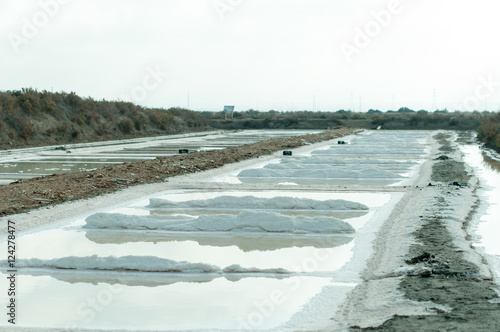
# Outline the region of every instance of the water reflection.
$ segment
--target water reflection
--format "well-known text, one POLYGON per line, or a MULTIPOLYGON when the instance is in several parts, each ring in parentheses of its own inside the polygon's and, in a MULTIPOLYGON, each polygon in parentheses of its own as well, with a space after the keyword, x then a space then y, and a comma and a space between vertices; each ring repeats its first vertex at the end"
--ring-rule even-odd
POLYGON ((25 179, 57 173, 72 173, 99 169, 109 165, 150 159, 178 154, 179 147, 191 151, 206 151, 248 144, 276 137, 294 136, 322 132, 318 130, 305 131, 287 130, 279 131, 259 130, 244 132, 237 132, 222 134, 206 134, 200 133, 185 137, 176 136, 103 142, 68 145, 64 148, 45 147, 9 150, 0 152, 0 178, 6 183, 21 179, 25 179))
MULTIPOLYGON (((22 312, 16 322, 18 326, 29 327, 68 328, 72 330, 77 328, 90 329, 164 330, 225 329, 233 330, 246 329, 254 330, 272 328, 284 323, 324 287, 332 284, 328 278, 314 277, 294 277, 282 279, 272 278, 246 278, 236 281, 219 278, 204 282, 179 282, 152 287, 136 285, 132 286, 116 283, 99 282, 95 283, 79 282, 70 283, 47 276, 36 276, 18 275, 18 282, 22 287, 17 299, 22 305, 22 312), (259 309, 269 308, 269 302, 274 307, 264 316, 259 309)), ((5 274, 0 274, 0 287, 7 290, 5 274)), ((8 326, 7 320, 1 320, 0 326, 8 326)), ((0 305, 6 305, 5 297, 0 300, 0 305)), ((341 289, 344 285, 333 285, 341 289)))
POLYGON ((187 233, 177 234, 157 232, 125 231, 97 230, 87 230, 85 237, 96 244, 121 244, 137 242, 151 242, 155 244, 163 242, 193 241, 202 246, 207 246, 226 247, 237 246, 242 252, 261 251, 272 251, 284 248, 303 247, 326 248, 336 247, 350 243, 353 239, 353 237, 339 235, 329 236, 307 236, 299 235, 281 236, 244 234, 246 235, 231 234, 229 237, 228 234, 191 234, 187 233))
MULTIPOLYGON (((132 286, 155 287, 175 284, 179 282, 192 283, 206 283, 222 276, 214 274, 208 274, 154 273, 115 272, 109 271, 104 272, 96 271, 88 271, 76 270, 70 272, 66 270, 56 269, 23 269, 18 271, 19 275, 33 276, 34 277, 47 276, 66 283, 73 284, 85 283, 95 285, 104 283, 112 285, 119 284, 119 285, 132 286)), ((286 275, 276 276, 283 279, 286 275)))
POLYGON ((491 156, 489 151, 482 150, 477 144, 473 145, 462 145, 461 147, 464 154, 464 160, 473 168, 474 174, 478 177, 480 185, 476 193, 480 200, 480 203, 477 209, 471 224, 471 228, 473 232, 474 247, 486 258, 492 271, 496 278, 497 282, 500 280, 500 245, 498 241, 498 234, 500 234, 500 224, 497 219, 500 214, 500 161, 491 156))
POLYGON ((499 172, 500 172, 500 161, 492 158, 484 151, 482 151, 482 155, 484 163, 483 164, 486 168, 492 171, 499 172))

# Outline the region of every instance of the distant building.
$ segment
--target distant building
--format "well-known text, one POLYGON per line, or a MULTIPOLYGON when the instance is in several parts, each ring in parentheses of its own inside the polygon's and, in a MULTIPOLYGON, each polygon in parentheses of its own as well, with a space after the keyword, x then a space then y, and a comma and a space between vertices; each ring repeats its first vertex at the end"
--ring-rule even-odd
POLYGON ((233 119, 234 106, 224 106, 225 119, 233 119))

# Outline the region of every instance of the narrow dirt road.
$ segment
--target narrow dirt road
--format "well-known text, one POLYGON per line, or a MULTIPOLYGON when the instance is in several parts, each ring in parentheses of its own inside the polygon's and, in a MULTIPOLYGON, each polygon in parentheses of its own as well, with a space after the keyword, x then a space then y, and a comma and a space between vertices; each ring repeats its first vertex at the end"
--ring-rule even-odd
POLYGON ((173 176, 198 172, 220 167, 227 164, 268 155, 280 150, 290 149, 347 135, 357 130, 350 129, 339 129, 320 133, 293 137, 277 138, 251 144, 219 150, 197 152, 169 157, 158 158, 151 160, 110 166, 94 171, 69 174, 54 174, 49 176, 20 181, 4 186, 0 186, 0 217, 24 212, 43 207, 86 198, 94 197, 132 186, 143 184, 164 182, 173 176))

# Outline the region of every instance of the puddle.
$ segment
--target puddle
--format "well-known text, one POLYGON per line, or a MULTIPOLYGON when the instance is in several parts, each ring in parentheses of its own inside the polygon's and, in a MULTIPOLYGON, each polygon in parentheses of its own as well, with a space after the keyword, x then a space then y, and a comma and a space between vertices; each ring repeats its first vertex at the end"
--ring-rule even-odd
POLYGON ((20 179, 25 179, 57 173, 71 173, 94 170, 113 164, 151 159, 178 154, 180 148, 192 151, 206 151, 248 144, 276 137, 294 136, 322 132, 318 130, 308 131, 287 130, 273 131, 255 130, 247 133, 239 132, 220 134, 203 134, 179 135, 163 137, 77 144, 73 145, 65 145, 64 150, 60 147, 46 147, 10 150, 0 152, 0 183, 4 184, 20 179))
POLYGON ((500 244, 498 241, 498 234, 500 234, 500 224, 497 219, 500 214, 500 161, 490 157, 481 150, 479 146, 475 145, 462 145, 461 147, 464 154, 464 161, 473 168, 475 175, 479 178, 480 186, 476 193, 480 199, 480 203, 471 225, 471 229, 475 235, 474 239, 475 241, 474 246, 486 257, 498 283, 500 280, 500 244))
MULTIPOLYGON (((70 272, 60 276, 61 280, 47 276, 36 276, 18 275, 18 285, 22 286, 17 299, 20 304, 18 311, 18 321, 21 326, 32 327, 125 329, 152 330, 169 328, 169 330, 188 329, 263 329, 272 328, 284 323, 325 286, 331 284, 330 279, 315 277, 293 277, 284 279, 268 278, 246 278, 232 281, 225 278, 203 281, 196 281, 189 278, 170 280, 170 276, 156 276, 156 283, 144 281, 144 275, 139 274, 123 277, 127 282, 119 283, 94 282, 91 274, 87 280, 78 279, 72 280, 70 272), (137 285, 131 286, 123 284, 134 284, 133 279, 137 285)), ((0 288, 7 289, 5 274, 1 274, 0 288)), ((5 326, 5 320, 1 320, 0 325, 5 326)), ((122 276, 118 275, 115 279, 120 280, 122 276)))
MULTIPOLYGON (((112 207, 103 212, 89 211, 88 215, 18 236, 17 242, 19 263, 28 266, 19 269, 18 280, 19 326, 66 328, 163 330, 229 329, 258 330, 278 328, 300 329, 304 322, 329 319, 325 315, 310 317, 310 305, 334 311, 359 280, 359 273, 365 268, 377 230, 402 196, 403 192, 334 192, 335 188, 303 190, 288 188, 284 184, 281 190, 241 190, 237 189, 203 190, 170 190, 112 207), (201 220, 211 227, 188 229, 182 228, 194 219, 201 220), (183 227, 174 230, 154 226, 159 224, 178 227, 176 222, 183 227), (178 272, 169 268, 170 262, 178 268, 178 272), (251 227, 236 228, 245 222, 251 227), (194 265, 208 268, 191 269, 194 265), (220 224, 229 226, 220 230, 220 224)), ((287 174, 281 177, 237 177, 242 170, 206 181, 226 180, 233 183, 282 183, 298 185, 337 185, 394 186, 409 180, 420 165, 422 153, 427 153, 426 140, 430 134, 416 132, 378 133, 363 134, 341 148, 348 149, 355 146, 370 150, 375 141, 385 151, 381 158, 370 154, 354 157, 305 153, 291 158, 276 159, 246 169, 269 170, 316 170, 334 172, 341 169, 361 173, 365 166, 372 169, 367 177, 342 175, 337 178, 294 177, 287 174)), ((134 145, 108 146, 82 151, 88 162, 124 161, 120 155, 134 158, 157 153, 166 153, 172 147, 164 142, 157 141, 152 144, 140 141, 134 145)), ((206 149, 220 148, 225 144, 244 144, 267 137, 291 136, 289 131, 262 132, 257 131, 181 139, 182 147, 206 149)), ((81 165, 73 159, 67 159, 58 167, 68 169, 81 165)), ((57 162, 58 156, 45 156, 47 162, 57 162)), ((7 278, 1 275, 0 287, 6 287, 7 278)), ((317 151, 330 152, 334 147, 325 147, 317 151)), ((28 170, 44 168, 41 164, 28 170)))
MULTIPOLYGON (((169 234, 161 241, 153 242, 146 236, 142 240, 142 232, 135 232, 137 240, 133 242, 124 242, 128 239, 126 233, 107 231, 91 231, 59 230, 45 231, 24 236, 18 240, 19 254, 19 259, 25 259, 36 258, 46 260, 71 256, 83 257, 95 255, 100 257, 151 256, 178 261, 184 261, 214 265, 223 269, 234 264, 247 268, 269 269, 274 268, 281 268, 295 272, 318 272, 333 271, 339 269, 349 260, 353 244, 348 237, 310 237, 302 240, 302 246, 295 246, 279 247, 279 243, 286 244, 287 240, 279 238, 268 236, 261 240, 264 245, 263 250, 255 244, 248 244, 252 237, 246 238, 242 236, 233 243, 229 239, 220 243, 220 236, 210 237, 205 235, 203 241, 189 240, 180 234, 176 237, 169 234), (321 257, 321 261, 311 267, 302 263, 310 257, 321 257), (265 239, 276 242, 265 246, 265 239), (100 241, 91 241, 95 238, 100 241)), ((155 234, 157 238, 162 234, 155 234)), ((294 241, 291 237, 288 241, 294 241)))

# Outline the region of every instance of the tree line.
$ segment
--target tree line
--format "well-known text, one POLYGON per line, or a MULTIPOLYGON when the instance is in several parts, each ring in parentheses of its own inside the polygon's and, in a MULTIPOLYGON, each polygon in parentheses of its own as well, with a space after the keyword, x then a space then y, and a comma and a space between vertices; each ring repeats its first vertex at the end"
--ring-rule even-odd
POLYGON ((27 88, 22 90, 0 92, 0 139, 3 147, 23 145, 50 144, 134 137, 152 135, 165 135, 204 130, 208 130, 208 122, 205 116, 197 112, 181 108, 157 109, 142 107, 129 102, 115 101, 98 101, 91 98, 81 98, 75 93, 39 91, 27 88))
POLYGON ((39 91, 29 88, 19 90, 0 92, 0 146, 4 148, 27 145, 61 144, 112 139, 118 139, 145 136, 166 135, 214 129, 324 129, 342 127, 423 130, 445 129, 450 130, 476 130, 479 138, 489 147, 500 151, 500 115, 495 112, 466 112, 442 110, 429 111, 425 110, 415 111, 406 107, 393 111, 383 112, 374 108, 362 113, 343 109, 329 112, 295 111, 261 111, 252 109, 235 112, 229 116, 224 112, 199 112, 177 107, 167 109, 142 107, 129 102, 98 100, 83 98, 74 93, 39 91))

